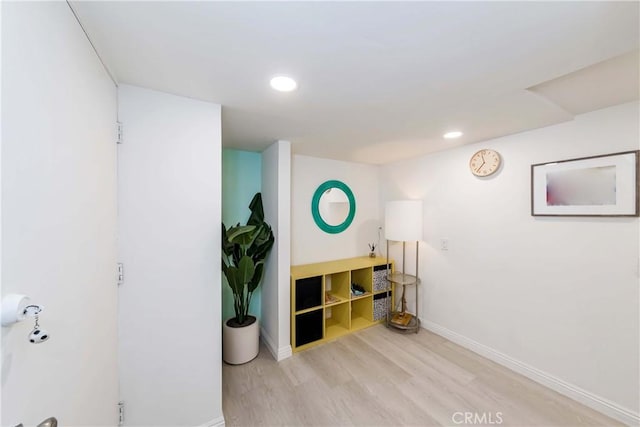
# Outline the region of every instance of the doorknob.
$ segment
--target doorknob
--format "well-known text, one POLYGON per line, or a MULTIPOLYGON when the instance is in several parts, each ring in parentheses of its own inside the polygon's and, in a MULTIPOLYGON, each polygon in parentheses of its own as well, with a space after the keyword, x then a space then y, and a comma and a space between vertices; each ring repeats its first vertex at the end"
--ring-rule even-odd
MULTIPOLYGON (((57 427, 57 419, 54 417, 50 417, 41 422, 37 427, 57 427)), ((23 426, 24 425, 21 423, 14 427, 23 427, 23 426)))
POLYGON ((37 427, 57 427, 58 423, 56 418, 54 417, 50 417, 41 422, 37 427))

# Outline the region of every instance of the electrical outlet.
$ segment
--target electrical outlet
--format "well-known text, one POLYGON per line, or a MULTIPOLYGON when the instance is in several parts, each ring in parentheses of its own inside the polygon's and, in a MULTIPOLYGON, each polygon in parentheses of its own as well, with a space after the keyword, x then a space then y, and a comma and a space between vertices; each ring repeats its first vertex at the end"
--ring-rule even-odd
POLYGON ((448 238, 442 238, 440 241, 440 247, 441 251, 448 251, 449 247, 449 242, 448 238))

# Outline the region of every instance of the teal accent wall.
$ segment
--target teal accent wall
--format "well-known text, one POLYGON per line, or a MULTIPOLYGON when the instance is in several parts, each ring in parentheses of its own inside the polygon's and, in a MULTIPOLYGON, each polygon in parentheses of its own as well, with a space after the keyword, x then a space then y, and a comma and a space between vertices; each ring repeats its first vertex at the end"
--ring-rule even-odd
MULTIPOLYGON (((238 223, 245 224, 250 215, 249 204, 256 192, 261 192, 262 158, 261 153, 252 152, 230 149, 222 149, 222 220, 227 228, 238 223)), ((234 316, 233 301, 233 295, 223 275, 222 282, 222 320, 225 321, 234 316)), ((249 313, 261 319, 261 284, 252 297, 249 313)))

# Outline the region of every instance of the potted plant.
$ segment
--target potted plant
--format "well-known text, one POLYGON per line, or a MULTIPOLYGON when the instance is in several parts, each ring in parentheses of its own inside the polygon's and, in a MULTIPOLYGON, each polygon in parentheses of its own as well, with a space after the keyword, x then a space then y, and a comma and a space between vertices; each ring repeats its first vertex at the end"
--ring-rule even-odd
POLYGON ((223 327, 223 360, 230 364, 242 364, 254 359, 257 355, 259 350, 259 327, 257 318, 248 313, 252 296, 262 281, 265 265, 265 261, 274 243, 274 236, 271 228, 264 220, 264 214, 261 193, 256 193, 249 205, 251 214, 245 226, 238 224, 228 229, 222 223, 222 267, 223 273, 233 293, 235 316, 224 322, 223 327))

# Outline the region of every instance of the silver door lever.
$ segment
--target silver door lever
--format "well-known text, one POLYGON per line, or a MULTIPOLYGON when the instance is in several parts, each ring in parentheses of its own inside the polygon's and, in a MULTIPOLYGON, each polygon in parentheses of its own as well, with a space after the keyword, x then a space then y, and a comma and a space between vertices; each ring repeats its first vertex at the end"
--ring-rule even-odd
MULTIPOLYGON (((57 419, 54 417, 50 417, 41 422, 37 427, 57 427, 57 419)), ((14 427, 23 427, 22 423, 19 424, 14 427)))

